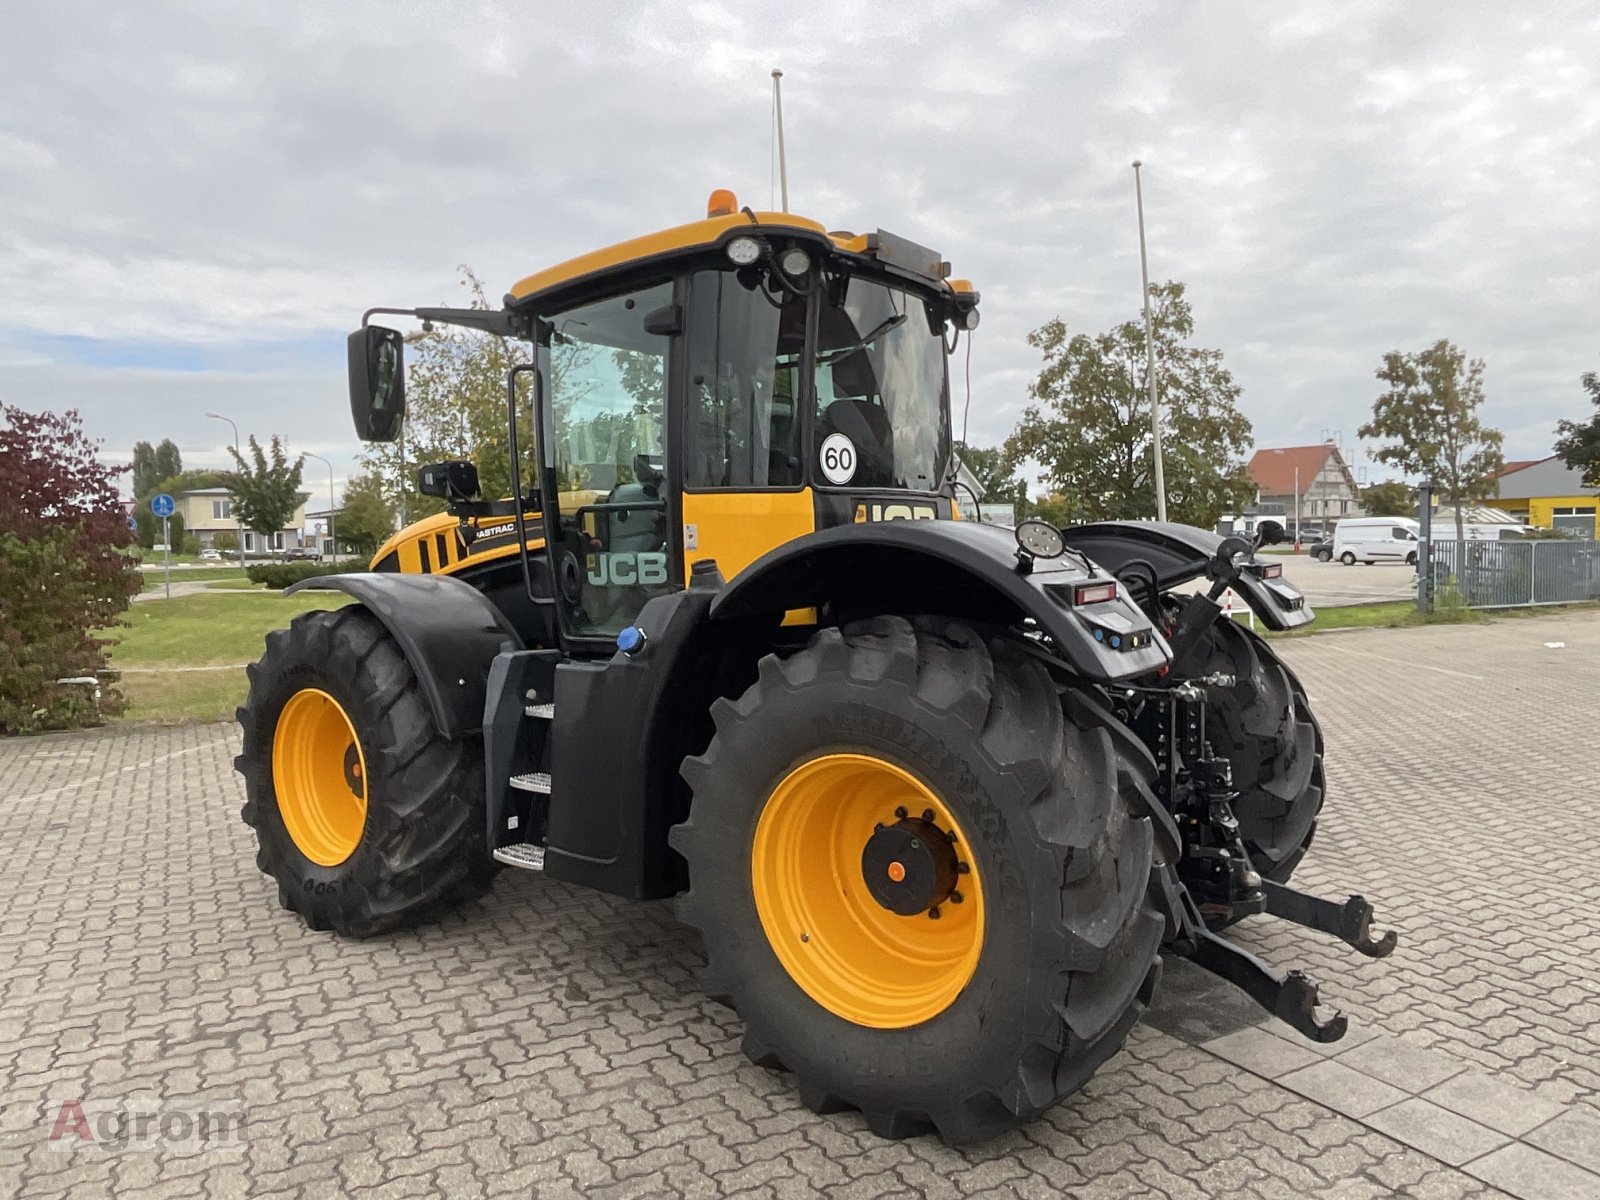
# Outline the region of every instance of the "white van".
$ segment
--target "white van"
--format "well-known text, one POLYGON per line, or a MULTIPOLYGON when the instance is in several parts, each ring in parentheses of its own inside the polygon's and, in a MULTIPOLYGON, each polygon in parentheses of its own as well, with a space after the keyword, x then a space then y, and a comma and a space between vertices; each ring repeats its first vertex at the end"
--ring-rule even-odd
POLYGON ((1349 566, 1359 561, 1369 565, 1382 561, 1415 563, 1417 559, 1420 525, 1416 519, 1404 517, 1377 517, 1373 518, 1345 518, 1336 525, 1332 546, 1332 557, 1349 566))

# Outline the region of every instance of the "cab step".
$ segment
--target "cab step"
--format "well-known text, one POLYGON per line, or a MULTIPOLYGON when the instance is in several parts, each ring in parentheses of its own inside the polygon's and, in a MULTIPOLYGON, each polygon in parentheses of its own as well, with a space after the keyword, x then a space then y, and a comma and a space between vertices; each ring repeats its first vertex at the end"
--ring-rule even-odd
POLYGON ((544 870, 545 854, 545 847, 522 843, 496 848, 493 852, 494 859, 506 865, 526 870, 539 871, 544 870))
POLYGON ((553 703, 528 703, 524 709, 527 717, 554 721, 555 707, 553 703))
POLYGON ((529 773, 510 776, 509 781, 510 786, 515 789, 545 795, 551 795, 551 775, 547 772, 537 771, 529 773))

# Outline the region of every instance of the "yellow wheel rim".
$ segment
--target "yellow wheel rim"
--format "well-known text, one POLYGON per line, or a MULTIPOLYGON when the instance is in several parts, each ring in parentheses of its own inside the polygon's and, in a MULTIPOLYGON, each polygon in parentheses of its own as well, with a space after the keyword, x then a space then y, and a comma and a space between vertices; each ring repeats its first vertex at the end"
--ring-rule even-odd
POLYGON ((872 1028, 905 1028, 929 1020, 950 1006, 972 978, 982 950, 984 927, 983 893, 970 844, 947 807, 915 775, 873 756, 848 753, 823 756, 795 768, 774 788, 759 818, 752 849, 752 885, 758 915, 770 944, 788 974, 811 999, 841 1018, 872 1028), (902 908, 933 901, 914 912, 894 911, 884 898, 902 908))
POLYGON ((347 860, 360 843, 366 821, 366 763, 352 723, 340 704, 326 692, 308 687, 291 696, 281 712, 274 737, 273 774, 277 805, 287 831, 301 853, 318 865, 332 867, 347 860))

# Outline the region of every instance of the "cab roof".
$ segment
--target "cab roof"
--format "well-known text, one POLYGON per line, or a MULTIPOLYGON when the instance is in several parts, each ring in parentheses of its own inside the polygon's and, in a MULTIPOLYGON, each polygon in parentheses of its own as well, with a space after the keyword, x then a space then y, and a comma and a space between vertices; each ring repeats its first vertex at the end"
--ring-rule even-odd
POLYGON ((524 306, 550 294, 621 269, 674 258, 717 246, 739 234, 759 236, 776 235, 828 241, 840 255, 883 261, 923 277, 925 282, 976 301, 976 292, 969 281, 948 278, 949 265, 924 248, 882 231, 868 234, 829 232, 822 223, 793 213, 739 211, 730 193, 714 193, 707 218, 637 237, 570 259, 520 279, 506 295, 507 306, 524 306), (906 262, 907 250, 916 263, 906 262))

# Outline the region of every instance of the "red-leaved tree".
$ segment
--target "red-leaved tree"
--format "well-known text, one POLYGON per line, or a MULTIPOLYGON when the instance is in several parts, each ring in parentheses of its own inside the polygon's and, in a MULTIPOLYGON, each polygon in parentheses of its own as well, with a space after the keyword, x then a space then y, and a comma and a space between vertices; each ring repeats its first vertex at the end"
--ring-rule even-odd
POLYGON ((58 684, 63 678, 92 677, 105 666, 105 640, 96 633, 114 625, 140 587, 136 561, 124 552, 132 539, 114 482, 123 469, 106 467, 97 459, 97 444, 86 437, 78 413, 35 413, 0 403, 0 735, 84 725, 103 713, 120 712, 121 698, 114 689, 104 689, 97 709, 92 687, 58 684))

